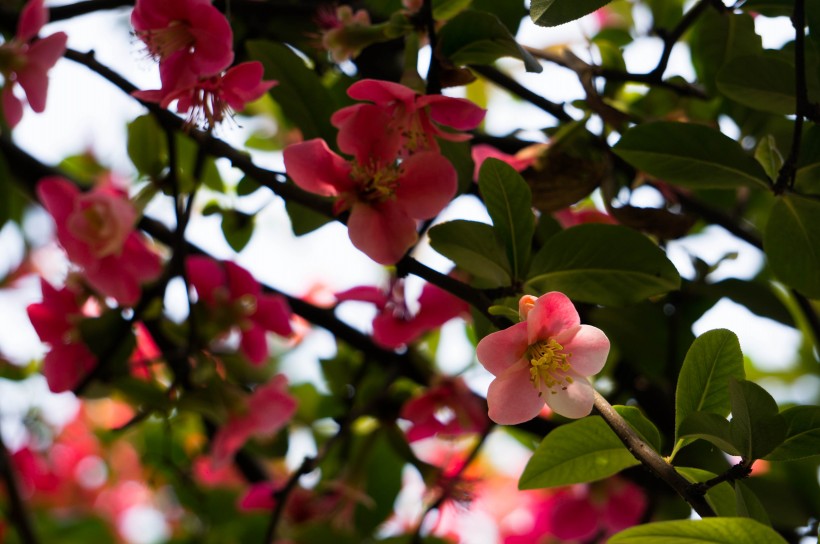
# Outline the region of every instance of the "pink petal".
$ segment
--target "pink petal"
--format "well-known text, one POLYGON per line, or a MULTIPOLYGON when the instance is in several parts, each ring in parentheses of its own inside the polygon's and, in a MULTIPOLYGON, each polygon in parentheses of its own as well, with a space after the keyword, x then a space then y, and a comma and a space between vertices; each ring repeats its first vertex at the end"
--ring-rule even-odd
POLYGON ((569 342, 563 343, 564 352, 572 354, 569 360, 572 367, 572 371, 582 376, 591 376, 601 371, 606 362, 610 347, 610 342, 604 333, 598 328, 587 325, 582 325, 569 342))
POLYGON ((293 331, 290 322, 291 310, 285 298, 278 295, 262 295, 257 298, 257 309, 252 318, 259 325, 266 330, 274 332, 281 336, 289 336, 293 331))
POLYGON ((516 171, 521 172, 535 162, 535 156, 518 158, 518 157, 503 152, 488 144, 477 144, 472 146, 471 154, 475 165, 474 170, 474 180, 478 180, 480 169, 484 161, 488 158, 495 158, 503 161, 513 167, 516 171))
POLYGON ((639 523, 647 507, 647 498, 641 488, 629 482, 623 482, 621 488, 609 491, 603 514, 603 522, 608 528, 611 534, 639 523))
POLYGON ((598 529, 599 519, 599 513, 587 497, 573 497, 569 493, 555 498, 550 515, 550 525, 555 536, 562 541, 586 541, 595 536, 598 529))
POLYGON ((26 54, 29 61, 35 63, 42 69, 46 71, 55 65, 65 52, 68 37, 66 33, 62 32, 57 32, 33 43, 29 48, 26 54))
POLYGON ((457 190, 457 174, 451 163, 440 154, 433 152, 419 152, 406 159, 402 164, 402 173, 396 192, 396 198, 409 216, 418 219, 428 219, 434 217, 452 200, 457 190))
POLYGON ((306 191, 324 196, 335 196, 354 189, 354 185, 350 177, 350 166, 343 158, 332 152, 324 141, 320 139, 313 139, 286 147, 283 152, 284 161, 287 173, 299 187, 306 191))
POLYGON ((460 130, 470 130, 476 128, 484 119, 486 111, 469 100, 441 95, 426 95, 418 99, 417 107, 429 106, 430 116, 437 123, 460 130))
POLYGON ((590 414, 592 410, 594 398, 593 388, 586 378, 579 376, 573 376, 573 383, 569 384, 566 389, 560 389, 553 393, 549 391, 544 391, 543 396, 548 406, 556 413, 565 417, 575 419, 584 417, 590 414))
POLYGON ((211 258, 197 255, 193 255, 186 258, 186 273, 189 284, 196 290, 197 296, 211 306, 215 305, 214 295, 214 291, 219 288, 225 286, 226 282, 226 277, 225 272, 222 266, 211 258))
POLYGON ((248 330, 244 330, 241 337, 240 346, 241 351, 253 365, 258 365, 265 361, 268 355, 268 348, 267 344, 266 333, 264 329, 258 325, 252 324, 248 330))
POLYGON ((353 206, 348 222, 348 231, 350 239, 353 245, 379 264, 388 265, 395 264, 418 239, 416 222, 405 214, 403 210, 391 202, 386 202, 376 207, 358 203, 353 206))
POLYGON ((44 0, 30 0, 21 11, 18 23, 16 36, 20 42, 28 42, 38 34, 40 30, 48 21, 48 11, 44 4, 44 0))
POLYGON ((49 213, 54 219, 58 227, 64 225, 74 208, 74 203, 80 192, 76 186, 64 178, 58 177, 48 177, 40 180, 36 190, 38 198, 49 213))
POLYGON ((242 111, 247 103, 258 99, 269 89, 276 84, 272 81, 262 81, 264 69, 261 62, 254 61, 239 64, 228 70, 223 77, 223 88, 226 89, 225 96, 228 103, 235 111, 242 111))
POLYGON ((274 497, 274 493, 282 486, 276 486, 270 482, 263 482, 251 485, 246 493, 239 503, 240 509, 244 511, 255 510, 271 510, 275 507, 276 503, 274 497))
POLYGON ((140 284, 129 269, 122 264, 122 260, 114 256, 108 256, 98 261, 97 266, 93 268, 86 265, 84 270, 85 278, 89 285, 101 294, 114 299, 123 306, 134 306, 139 301, 141 294, 140 284))
POLYGON ((368 167, 379 166, 393 163, 397 157, 401 146, 401 134, 394 129, 391 116, 381 107, 369 104, 361 104, 352 109, 352 113, 345 118, 344 122, 340 124, 337 140, 340 151, 354 156, 359 165, 368 167))
POLYGON ((529 361, 522 360, 492 381, 488 389, 487 397, 490 419, 501 425, 513 425, 531 420, 538 415, 544 405, 544 400, 530 382, 529 361))
POLYGON ((23 105, 19 98, 16 97, 13 91, 15 82, 7 81, 2 91, 3 114, 7 123, 10 128, 14 128, 20 121, 23 115, 23 105))
POLYGON ((528 343, 533 344, 540 340, 545 340, 557 336, 564 330, 577 328, 580 324, 580 318, 573 304, 567 296, 559 292, 550 292, 538 298, 533 308, 528 315, 527 319, 528 329, 528 343))
POLYGON ((338 302, 351 301, 356 301, 369 302, 375 305, 378 309, 383 309, 388 300, 388 296, 381 288, 370 286, 359 286, 334 294, 335 297, 338 302))
POLYGON ((273 435, 285 426, 295 414, 297 407, 297 400, 289 394, 287 378, 281 374, 277 374, 267 384, 257 387, 248 400, 248 413, 254 415, 256 426, 254 430, 254 435, 273 435))
POLYGON ((477 358, 484 367, 495 376, 500 376, 524 357, 529 346, 527 339, 527 325, 524 321, 510 327, 490 334, 483 338, 476 347, 477 358))
POLYGON ((225 270, 230 300, 235 301, 242 297, 250 296, 257 299, 261 293, 261 286, 248 270, 231 261, 225 261, 223 264, 225 270))
POLYGON ((397 318, 389 311, 381 313, 374 318, 373 323, 373 340, 382 347, 390 349, 394 349, 407 344, 415 340, 428 330, 419 326, 415 320, 406 320, 397 318))
POLYGON ((411 89, 401 84, 386 81, 370 79, 364 79, 353 84, 349 87, 347 92, 350 97, 356 100, 367 100, 382 105, 397 101, 409 104, 415 100, 417 93, 411 89))
POLYGON ((253 432, 253 425, 251 421, 245 418, 231 418, 227 423, 222 426, 214 437, 212 444, 213 468, 220 468, 226 463, 230 461, 235 452, 241 448, 253 432))
POLYGON ((71 343, 73 344, 54 345, 44 358, 42 372, 47 381, 50 390, 55 393, 68 391, 74 388, 96 364, 96 358, 84 343, 71 343))
POLYGON ((123 248, 120 260, 122 267, 140 283, 143 283, 155 280, 161 275, 163 269, 162 265, 162 261, 159 255, 146 246, 146 242, 142 236, 136 232, 132 231, 126 239, 123 248))

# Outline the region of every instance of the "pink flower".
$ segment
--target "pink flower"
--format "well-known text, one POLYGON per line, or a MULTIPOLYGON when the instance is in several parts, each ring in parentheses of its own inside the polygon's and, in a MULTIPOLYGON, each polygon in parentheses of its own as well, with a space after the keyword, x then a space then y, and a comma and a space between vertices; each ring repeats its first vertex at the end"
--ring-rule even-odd
POLYGON ((268 354, 266 331, 272 331, 282 336, 288 336, 292 331, 289 320, 291 312, 286 300, 280 295, 263 294, 260 285, 247 270, 230 261, 219 263, 207 257, 201 256, 190 256, 186 262, 187 276, 201 303, 209 310, 210 316, 221 332, 237 327, 241 334, 240 349, 252 363, 259 364, 267 358, 268 354))
POLYGON ((486 111, 468 100, 440 95, 422 95, 401 84, 378 80, 366 79, 352 84, 348 89, 348 94, 352 99, 369 101, 374 104, 358 104, 340 109, 331 118, 332 124, 339 128, 338 144, 341 151, 355 155, 361 133, 361 126, 355 121, 356 113, 363 109, 369 110, 374 106, 386 114, 384 118, 387 122, 378 128, 381 138, 399 138, 403 154, 410 154, 421 151, 440 151, 435 138, 457 141, 469 140, 471 136, 462 132, 453 132, 441 130, 440 125, 462 131, 474 129, 483 121, 486 111))
POLYGON ((449 202, 457 191, 457 174, 450 162, 440 154, 430 151, 417 153, 401 161, 397 161, 401 140, 389 134, 390 117, 384 110, 372 105, 362 105, 346 118, 345 126, 357 135, 346 143, 355 159, 348 161, 331 151, 323 140, 315 139, 288 146, 284 151, 284 161, 288 173, 295 183, 304 190, 325 196, 335 196, 334 210, 338 213, 349 210, 348 231, 352 243, 376 262, 387 265, 396 263, 418 239, 416 220, 434 218, 449 202))
POLYGON ((250 486, 245 494, 240 500, 238 504, 239 508, 244 511, 261 510, 272 511, 276 504, 274 494, 283 487, 282 483, 277 482, 265 481, 266 482, 255 483, 250 486))
POLYGON ((232 30, 226 18, 207 0, 138 0, 132 13, 131 21, 137 35, 146 44, 148 51, 162 63, 174 59, 198 76, 209 76, 223 72, 234 60, 232 30))
POLYGON ((82 193, 74 184, 63 178, 51 177, 42 179, 37 187, 37 194, 41 202, 54 219, 57 227, 57 237, 71 261, 83 269, 85 281, 102 295, 114 298, 122 305, 131 306, 138 301, 141 293, 140 284, 159 278, 162 268, 159 256, 148 248, 143 238, 134 229, 137 213, 125 194, 114 187, 109 178, 86 193, 82 193))
POLYGON ((293 416, 297 407, 297 401, 287 392, 288 383, 286 377, 280 374, 275 376, 267 384, 259 386, 247 399, 247 403, 242 412, 234 415, 221 427, 215 436, 212 444, 213 466, 217 468, 228 462, 235 452, 239 450, 251 436, 272 436, 282 429, 293 416))
POLYGON ((48 85, 48 72, 63 54, 66 48, 67 36, 64 32, 58 32, 42 39, 35 40, 39 31, 48 19, 48 13, 43 0, 32 0, 22 10, 19 21, 16 36, 12 39, 0 46, 0 71, 5 81, 2 93, 3 114, 10 128, 16 126, 23 116, 23 105, 21 99, 16 96, 14 91, 16 84, 20 84, 33 111, 40 113, 45 110, 48 85))
POLYGON ((51 391, 56 393, 73 389, 96 364, 96 357, 82 340, 77 324, 85 317, 81 309, 81 304, 76 293, 67 288, 57 290, 41 278, 42 294, 42 302, 29 305, 27 311, 30 320, 41 341, 50 345, 50 349, 44 359, 42 372, 46 379, 51 391))
POLYGON ((606 213, 598 210, 593 207, 582 207, 578 208, 566 208, 553 212, 553 216, 564 229, 577 225, 589 223, 617 224, 617 222, 613 217, 606 213))
POLYGON ((370 302, 376 305, 380 312, 373 321, 373 339, 379 345, 386 348, 394 349, 410 343, 429 331, 436 329, 453 318, 467 314, 470 308, 466 302, 432 284, 426 283, 419 298, 419 310, 413 315, 406 306, 403 280, 397 279, 392 282, 388 292, 375 287, 358 287, 336 294, 336 298, 339 302, 352 300, 370 302))
POLYGON ((480 341, 477 347, 478 361, 496 377, 490 384, 487 397, 490 418, 500 424, 512 425, 532 419, 540 412, 545 402, 555 412, 565 417, 580 418, 590 414, 593 403, 593 389, 587 378, 599 372, 604 367, 610 346, 609 341, 602 331, 589 325, 581 325, 578 314, 569 298, 559 292, 550 292, 540 297, 524 296, 519 303, 520 314, 523 321, 506 329, 490 334, 480 341))
POLYGON ((173 58, 161 67, 162 81, 162 88, 158 90, 135 91, 132 95, 145 101, 159 103, 164 109, 177 100, 176 110, 180 113, 188 112, 189 122, 212 127, 245 108, 246 104, 258 99, 277 83, 262 80, 264 70, 262 64, 257 61, 243 63, 232 67, 225 72, 205 77, 198 77, 183 64, 180 58, 173 58))
POLYGON ((473 179, 477 181, 479 176, 480 169, 484 161, 488 158, 495 158, 505 162, 514 168, 517 172, 521 172, 536 162, 539 152, 545 148, 548 144, 534 144, 524 148, 514 155, 507 154, 488 144, 479 144, 472 146, 471 153, 474 164, 474 174, 473 179))
POLYGON ((323 31, 321 39, 321 44, 331 55, 334 62, 340 63, 353 58, 359 54, 363 48, 379 40, 384 35, 380 27, 373 27, 368 12, 362 8, 354 13, 351 7, 346 4, 335 8, 327 6, 318 13, 318 24, 323 31))
POLYGON ((461 378, 454 378, 443 380, 423 393, 407 401, 402 408, 400 417, 413 423, 407 432, 407 439, 410 443, 436 435, 451 436, 483 432, 489 424, 482 401, 472 393, 461 378))

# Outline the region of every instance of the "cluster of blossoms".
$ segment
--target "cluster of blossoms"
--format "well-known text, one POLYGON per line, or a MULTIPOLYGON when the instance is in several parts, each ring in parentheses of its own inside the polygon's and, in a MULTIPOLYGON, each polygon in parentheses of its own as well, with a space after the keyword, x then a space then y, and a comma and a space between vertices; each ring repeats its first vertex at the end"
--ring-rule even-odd
POLYGON ((395 264, 418 240, 417 221, 435 217, 457 193, 457 174, 451 163, 440 153, 436 138, 462 140, 470 138, 466 133, 442 131, 441 125, 460 131, 475 128, 483 119, 485 111, 467 100, 443 96, 426 96, 400 84, 374 80, 362 80, 350 86, 347 92, 351 98, 365 102, 346 107, 336 112, 330 120, 339 130, 336 143, 341 151, 353 157, 349 160, 333 152, 324 140, 314 139, 288 146, 284 151, 284 161, 288 174, 299 187, 312 193, 334 197, 334 213, 349 212, 348 231, 352 244, 381 265, 395 264))
POLYGON ((3 113, 6 123, 12 128, 20 122, 23 114, 23 103, 16 93, 17 84, 21 87, 32 110, 39 113, 45 110, 48 86, 48 73, 66 49, 67 35, 61 31, 39 39, 38 33, 48 20, 48 12, 44 5, 44 0, 30 0, 22 10, 18 23, 16 35, 10 40, 0 46, 0 73, 3 77, 2 101, 3 113))
POLYGON ((161 89, 137 91, 134 95, 143 100, 157 103, 166 108, 176 101, 178 113, 187 112, 190 121, 212 128, 236 111, 241 111, 247 103, 256 100, 275 85, 275 81, 263 81, 263 66, 258 62, 247 62, 232 66, 234 58, 232 30, 228 21, 208 0, 181 0, 170 2, 163 0, 137 0, 130 19, 137 35, 145 44, 150 55, 159 61, 161 89))

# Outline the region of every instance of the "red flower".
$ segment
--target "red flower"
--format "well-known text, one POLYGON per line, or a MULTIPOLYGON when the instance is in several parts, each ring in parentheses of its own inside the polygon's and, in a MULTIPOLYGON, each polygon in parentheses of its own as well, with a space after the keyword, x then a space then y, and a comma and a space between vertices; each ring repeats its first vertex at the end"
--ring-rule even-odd
POLYGON ((561 292, 550 292, 540 297, 524 296, 519 304, 522 322, 500 331, 492 333, 480 341, 476 349, 479 362, 496 377, 490 385, 487 396, 490 418, 500 424, 513 425, 534 418, 546 404, 555 412, 568 418, 579 418, 590 414, 593 403, 593 389, 587 378, 599 372, 606 362, 610 344, 603 332, 595 327, 581 324, 578 314, 569 298, 561 292))
POLYGON ((402 408, 400 417, 413 423, 407 432, 407 439, 410 443, 436 435, 455 436, 471 433, 482 433, 489 424, 482 401, 471 392, 461 378, 443 379, 442 382, 406 402, 402 408))
POLYGON ((370 110, 373 106, 384 113, 386 122, 381 125, 372 124, 372 130, 378 130, 380 137, 397 137, 403 152, 410 154, 424 150, 439 151, 436 137, 454 141, 464 141, 472 137, 462 132, 452 132, 441 130, 440 125, 463 131, 477 128, 487 112, 468 100, 440 95, 422 95, 401 84, 378 80, 366 79, 352 84, 348 89, 348 94, 352 99, 369 101, 374 104, 359 104, 343 108, 335 113, 331 119, 332 124, 339 128, 338 145, 343 152, 355 155, 362 132, 360 124, 354 119, 361 109, 370 110))
POLYGON ((55 220, 58 239, 71 261, 83 269, 85 281, 102 295, 112 297, 124 306, 132 306, 139 300, 141 292, 140 285, 157 278, 162 270, 160 258, 146 246, 144 239, 133 229, 138 214, 124 192, 117 189, 107 180, 96 186, 90 192, 82 193, 74 184, 63 178, 51 177, 41 180, 37 187, 37 194, 43 205, 55 220))
POLYGON ((87 373, 91 371, 96 364, 96 357, 84 343, 76 326, 79 321, 85 317, 76 293, 67 288, 57 290, 41 278, 42 294, 43 298, 42 302, 29 305, 27 311, 30 321, 41 340, 51 346, 44 359, 42 372, 45 377, 51 391, 57 393, 73 389, 87 373))
POLYGON ((162 63, 173 59, 198 76, 209 76, 223 72, 234 60, 232 30, 226 18, 207 0, 137 0, 131 18, 137 36, 144 41, 151 55, 155 57, 162 63))
POLYGON ((282 336, 288 336, 292 331, 289 320, 291 312, 286 300, 280 295, 263 294, 260 285, 247 270, 230 261, 219 263, 207 257, 201 256, 190 256, 186 262, 187 276, 201 303, 207 307, 221 331, 237 327, 241 333, 240 349, 253 364, 259 364, 267 358, 268 350, 266 339, 266 331, 272 331, 282 336))
POLYGON ((284 161, 288 173, 296 184, 304 190, 321 195, 337 197, 334 206, 337 213, 349 210, 348 229, 351 242, 376 262, 387 265, 396 263, 418 239, 416 220, 434 218, 455 195, 457 187, 457 173, 448 160, 439 154, 431 151, 420 152, 398 162, 401 141, 385 130, 391 123, 390 115, 375 105, 362 105, 347 117, 344 125, 357 136, 348 140, 346 148, 355 156, 350 162, 331 151, 323 140, 315 139, 288 146, 284 151, 284 161))

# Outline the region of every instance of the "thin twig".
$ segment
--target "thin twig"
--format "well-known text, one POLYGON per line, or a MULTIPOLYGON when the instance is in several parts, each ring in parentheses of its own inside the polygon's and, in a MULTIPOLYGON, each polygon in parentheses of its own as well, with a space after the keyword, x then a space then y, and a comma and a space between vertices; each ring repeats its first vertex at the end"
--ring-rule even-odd
POLYGON ((563 106, 550 101, 528 89, 510 77, 493 67, 481 65, 470 65, 469 68, 489 81, 539 108, 548 113, 560 121, 566 122, 573 121, 573 118, 564 110, 563 106))
POLYGON ((792 21, 795 31, 794 57, 795 61, 795 118, 793 127, 791 148, 788 156, 779 170, 777 179, 774 185, 774 193, 780 195, 788 188, 792 188, 795 181, 803 130, 804 115, 808 108, 809 103, 805 67, 805 0, 795 0, 793 12, 792 21))

